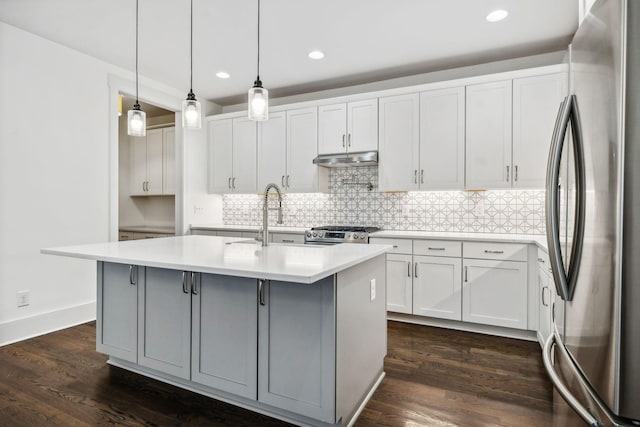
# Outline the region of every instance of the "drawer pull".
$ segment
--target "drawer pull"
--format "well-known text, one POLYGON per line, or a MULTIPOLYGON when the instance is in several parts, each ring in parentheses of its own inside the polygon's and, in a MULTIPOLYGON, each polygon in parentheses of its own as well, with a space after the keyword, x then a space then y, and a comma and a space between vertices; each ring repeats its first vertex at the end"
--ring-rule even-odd
POLYGON ((433 251, 443 251, 446 249, 443 247, 428 247, 428 250, 433 251))
POLYGON ((545 263, 544 259, 540 258, 537 258, 537 261, 544 264, 545 263))
POLYGON ((502 250, 484 250, 484 253, 491 254, 502 254, 505 252, 502 250))
POLYGON ((393 248, 396 249, 398 248, 398 245, 393 245, 393 248))
POLYGON ((294 240, 290 239, 282 239, 282 242, 285 243, 295 243, 294 240))

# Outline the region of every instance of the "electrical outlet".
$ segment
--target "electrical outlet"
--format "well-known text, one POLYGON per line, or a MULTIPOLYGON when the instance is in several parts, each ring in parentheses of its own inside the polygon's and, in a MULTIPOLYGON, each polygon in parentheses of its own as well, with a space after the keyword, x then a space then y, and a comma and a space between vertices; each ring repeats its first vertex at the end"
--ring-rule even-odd
POLYGON ((27 289, 26 291, 21 291, 16 293, 17 299, 17 307, 22 307, 29 306, 30 304, 30 293, 27 289))
POLYGON ((375 300, 376 296, 376 280, 375 278, 370 280, 370 300, 373 301, 375 300))

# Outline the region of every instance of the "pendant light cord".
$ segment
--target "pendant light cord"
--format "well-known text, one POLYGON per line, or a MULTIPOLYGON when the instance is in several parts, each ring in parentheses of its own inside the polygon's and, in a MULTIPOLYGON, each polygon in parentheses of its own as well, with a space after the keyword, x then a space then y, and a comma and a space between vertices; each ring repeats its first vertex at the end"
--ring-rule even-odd
POLYGON ((257 51, 258 49, 257 56, 257 78, 258 82, 260 80, 259 76, 260 68, 260 0, 258 0, 258 22, 257 29, 258 33, 257 42, 257 51))
POLYGON ((135 63, 136 73, 136 104, 139 104, 138 99, 138 21, 139 19, 138 14, 139 0, 136 0, 136 59, 135 63))
POLYGON ((192 89, 193 85, 193 0, 191 0, 190 7, 191 7, 190 12, 190 93, 194 92, 193 91, 192 89))

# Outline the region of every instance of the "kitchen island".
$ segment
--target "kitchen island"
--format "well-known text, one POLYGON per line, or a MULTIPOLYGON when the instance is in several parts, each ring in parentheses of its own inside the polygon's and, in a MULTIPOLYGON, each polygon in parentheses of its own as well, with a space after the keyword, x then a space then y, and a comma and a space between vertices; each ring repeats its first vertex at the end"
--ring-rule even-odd
POLYGON ((391 246, 344 244, 331 246, 279 245, 264 247, 252 240, 209 236, 183 236, 147 240, 104 243, 41 250, 47 254, 70 256, 97 261, 97 350, 109 355, 110 364, 242 407, 301 425, 323 426, 352 424, 383 377, 383 363, 386 352, 386 252, 391 246))

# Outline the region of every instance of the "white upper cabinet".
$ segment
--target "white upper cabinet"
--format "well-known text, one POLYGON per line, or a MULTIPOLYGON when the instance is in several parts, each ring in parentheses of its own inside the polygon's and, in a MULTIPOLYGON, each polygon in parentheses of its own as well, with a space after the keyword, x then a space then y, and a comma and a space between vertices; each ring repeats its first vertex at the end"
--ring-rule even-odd
POLYGON ((466 86, 466 189, 485 189, 510 188, 512 173, 511 161, 512 111, 512 80, 466 86))
POLYGON ((148 130, 146 137, 134 137, 130 138, 131 144, 132 171, 131 176, 131 195, 175 195, 175 127, 148 130))
POLYGON ((465 93, 464 86, 424 92, 420 94, 420 190, 437 190, 464 189, 465 167, 465 93))
POLYGON ((385 97, 379 99, 379 191, 407 191, 419 189, 419 113, 419 94, 410 94, 385 97))
POLYGON ((532 77, 513 79, 513 188, 543 188, 545 184, 545 178, 547 159, 556 115, 560 104, 566 92, 566 73, 558 73, 532 77))
POLYGON ((287 133, 286 137, 287 145, 287 172, 284 183, 287 191, 294 192, 313 192, 318 191, 318 166, 313 164, 313 159, 317 156, 318 150, 318 113, 316 107, 311 107, 287 111, 287 133))
POLYGON ((329 154, 345 152, 354 152, 378 150, 378 99, 367 100, 321 106, 318 108, 319 134, 318 150, 319 154, 329 154))
POLYGON ((286 135, 287 131, 286 112, 270 113, 269 120, 261 122, 259 128, 258 159, 258 189, 264 189, 268 183, 275 183, 283 188, 285 187, 286 172, 287 144, 286 135))
POLYGON ((246 118, 239 118, 216 120, 211 120, 208 125, 209 167, 209 193, 251 193, 257 191, 257 155, 256 151, 257 145, 257 123, 246 118))

